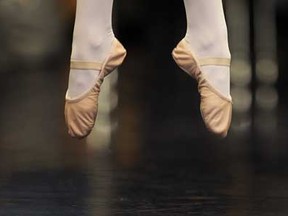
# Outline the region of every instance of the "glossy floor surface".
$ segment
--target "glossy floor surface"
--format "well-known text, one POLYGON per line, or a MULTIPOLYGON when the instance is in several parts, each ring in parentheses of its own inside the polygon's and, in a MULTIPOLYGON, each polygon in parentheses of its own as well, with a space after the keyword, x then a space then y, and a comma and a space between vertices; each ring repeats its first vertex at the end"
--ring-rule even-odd
MULTIPOLYGON (((144 20, 139 28, 140 18, 130 19, 119 18, 119 37, 128 50, 128 57, 119 70, 119 77, 117 86, 118 104, 111 112, 103 114, 117 126, 111 128, 102 126, 102 131, 112 130, 110 138, 95 135, 87 140, 74 140, 67 135, 63 112, 65 91, 67 86, 70 45, 69 39, 57 51, 58 55, 53 54, 36 59, 32 58, 25 59, 21 54, 13 56, 9 51, 9 60, 5 61, 0 72, 0 215, 7 216, 122 216, 179 216, 183 215, 204 216, 288 216, 288 210, 288 118, 287 87, 286 83, 288 66, 285 60, 288 54, 286 31, 287 10, 282 6, 278 16, 279 69, 279 81, 272 89, 272 99, 257 100, 257 84, 251 86, 252 102, 250 107, 244 111, 240 109, 235 110, 231 129, 227 139, 218 139, 205 130, 199 111, 199 100, 196 83, 176 66, 172 60, 170 53, 172 49, 181 38, 184 32, 184 24, 183 6, 172 10, 172 14, 163 13, 148 29, 143 28, 161 11, 157 5, 150 14, 151 18, 144 20), (182 13, 179 19, 174 18, 182 13)), ((68 25, 66 35, 71 36, 71 29, 68 25)), ((120 9, 129 13, 129 7, 120 9)), ((96 126, 101 128, 101 120, 96 126)), ((137 13, 143 13, 138 7, 137 13)))

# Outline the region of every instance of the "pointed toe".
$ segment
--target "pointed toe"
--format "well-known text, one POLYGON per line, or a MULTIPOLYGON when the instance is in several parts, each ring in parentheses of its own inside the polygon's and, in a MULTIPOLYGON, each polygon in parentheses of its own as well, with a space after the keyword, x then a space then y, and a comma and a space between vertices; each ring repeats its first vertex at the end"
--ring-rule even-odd
POLYGON ((209 65, 230 66, 230 59, 224 58, 215 58, 197 59, 188 48, 187 42, 183 39, 175 48, 172 53, 173 58, 179 67, 192 77, 197 80, 198 84, 198 90, 201 97, 200 111, 204 122, 208 130, 217 135, 221 137, 226 137, 230 126, 232 114, 232 99, 225 97, 213 87, 209 83, 205 78, 201 71, 200 66, 209 65))
POLYGON ((201 92, 201 101, 200 108, 202 117, 205 124, 208 130, 215 134, 220 136, 221 137, 226 137, 230 126, 232 114, 232 105, 231 101, 225 100, 224 99, 220 97, 212 91, 207 90, 205 93, 201 92))
POLYGON ((97 103, 98 99, 98 93, 96 89, 97 88, 94 88, 87 97, 84 98, 78 101, 66 101, 65 106, 65 116, 66 124, 68 128, 68 132, 70 136, 77 138, 83 138, 89 135, 94 126, 95 121, 97 116, 98 107, 97 103))

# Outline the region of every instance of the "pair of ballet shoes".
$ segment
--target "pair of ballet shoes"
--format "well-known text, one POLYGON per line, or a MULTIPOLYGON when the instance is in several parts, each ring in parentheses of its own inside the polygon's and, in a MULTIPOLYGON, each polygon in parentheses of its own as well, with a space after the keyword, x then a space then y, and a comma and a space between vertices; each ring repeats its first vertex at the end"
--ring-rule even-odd
MULTIPOLYGON (((176 47, 173 51, 172 55, 177 65, 191 76, 197 80, 198 84, 198 88, 201 98, 200 110, 206 127, 213 133, 222 137, 226 136, 230 126, 232 111, 232 102, 231 98, 227 98, 210 85, 199 68, 202 66, 211 65, 230 66, 230 59, 220 58, 215 58, 197 59, 192 53, 188 47, 187 43, 184 38, 176 47)), ((101 85, 103 82, 105 77, 121 64, 124 60, 126 56, 126 51, 122 44, 115 38, 112 47, 111 51, 104 63, 76 61, 71 61, 71 69, 94 70, 100 71, 95 86, 88 92, 76 99, 71 99, 66 96, 65 111, 65 118, 68 129, 68 133, 73 137, 80 138, 86 137, 91 131, 94 126, 97 115, 98 105, 98 99, 101 85)))

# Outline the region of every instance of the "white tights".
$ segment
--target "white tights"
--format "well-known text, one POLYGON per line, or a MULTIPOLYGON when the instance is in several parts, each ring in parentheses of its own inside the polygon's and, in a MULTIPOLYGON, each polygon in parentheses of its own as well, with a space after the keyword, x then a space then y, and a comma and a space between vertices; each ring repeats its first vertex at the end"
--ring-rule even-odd
MULTIPOLYGON (((77 0, 77 6, 73 40, 71 60, 93 61, 102 62, 107 56, 112 44, 114 38, 114 34, 112 28, 112 14, 113 0, 77 0)), ((227 29, 223 11, 222 0, 184 0, 187 18, 187 32, 185 37, 190 46, 191 50, 195 53, 198 58, 209 57, 219 57, 230 58, 230 53, 228 45, 227 29)), ((83 93, 92 88, 95 84, 99 71, 91 70, 82 70, 70 69, 69 83, 66 97, 70 99, 76 99, 83 93)), ((216 89, 226 97, 230 97, 230 68, 223 66, 205 66, 201 68, 208 82, 216 89)))
MULTIPOLYGON (((114 38, 114 35, 112 27, 112 14, 113 0, 77 0, 76 16, 74 30, 73 39, 71 60, 92 61, 102 63, 108 55, 114 38)), ((66 97, 70 99, 76 99, 95 85, 99 71, 91 70, 84 70, 70 69, 69 83, 66 97)))
MULTIPOLYGON (((186 11, 187 23, 187 32, 185 38, 189 44, 192 51, 197 57, 199 59, 207 57, 219 57, 230 58, 230 53, 228 43, 227 28, 223 9, 222 0, 184 0, 185 7, 186 11)), ((224 96, 228 98, 230 97, 230 68, 225 66, 203 66, 201 69, 208 82, 224 96)))

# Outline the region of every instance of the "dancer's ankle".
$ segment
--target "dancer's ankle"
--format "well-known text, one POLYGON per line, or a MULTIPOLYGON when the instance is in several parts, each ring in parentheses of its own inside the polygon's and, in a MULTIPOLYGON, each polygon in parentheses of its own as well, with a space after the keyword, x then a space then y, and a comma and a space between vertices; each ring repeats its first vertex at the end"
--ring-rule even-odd
POLYGON ((185 38, 185 39, 188 43, 190 48, 198 58, 216 57, 227 58, 231 58, 230 50, 229 49, 225 35, 227 35, 228 34, 224 34, 224 36, 217 36, 212 34, 207 37, 203 37, 203 35, 199 34, 199 36, 193 35, 192 37, 191 33, 187 32, 185 38))
POLYGON ((102 62, 105 59, 109 52, 113 42, 114 36, 113 32, 110 33, 104 36, 100 36, 96 34, 90 34, 92 35, 86 37, 84 41, 83 39, 77 40, 77 35, 75 40, 75 37, 74 40, 72 52, 71 59, 82 60, 90 60, 102 62))

